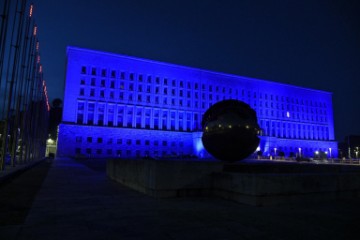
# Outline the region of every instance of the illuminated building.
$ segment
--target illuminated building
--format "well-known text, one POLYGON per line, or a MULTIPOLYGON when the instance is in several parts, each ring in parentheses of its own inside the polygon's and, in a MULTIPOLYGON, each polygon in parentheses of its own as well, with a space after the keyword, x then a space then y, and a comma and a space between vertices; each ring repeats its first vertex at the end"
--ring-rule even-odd
POLYGON ((82 156, 98 158, 115 157, 172 156, 195 155, 199 157, 209 157, 208 153, 203 148, 201 141, 201 124, 202 114, 213 104, 224 99, 237 99, 247 103, 256 110, 259 124, 261 128, 261 140, 259 148, 265 156, 276 155, 283 152, 285 156, 294 155, 313 157, 316 151, 326 152, 333 157, 337 155, 337 144, 334 140, 334 132, 332 102, 332 93, 262 80, 215 72, 105 52, 69 47, 67 51, 67 67, 64 99, 63 120, 59 127, 58 156, 82 156))

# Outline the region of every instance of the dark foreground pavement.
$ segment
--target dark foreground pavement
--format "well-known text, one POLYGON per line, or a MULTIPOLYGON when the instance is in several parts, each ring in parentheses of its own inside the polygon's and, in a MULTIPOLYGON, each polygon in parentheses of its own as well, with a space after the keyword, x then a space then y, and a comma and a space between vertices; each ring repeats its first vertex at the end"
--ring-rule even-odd
POLYGON ((220 199, 206 198, 155 199, 123 187, 108 179, 105 174, 104 164, 96 164, 91 160, 85 164, 69 159, 58 159, 51 162, 44 161, 36 166, 0 186, 0 240, 21 239, 51 240, 62 239, 157 239, 308 239, 360 239, 360 200, 356 199, 312 204, 260 207, 247 206, 220 199))

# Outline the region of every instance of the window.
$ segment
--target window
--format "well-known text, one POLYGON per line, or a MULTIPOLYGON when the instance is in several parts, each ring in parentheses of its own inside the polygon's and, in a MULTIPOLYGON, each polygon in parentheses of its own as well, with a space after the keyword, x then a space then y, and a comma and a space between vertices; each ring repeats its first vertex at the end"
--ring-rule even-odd
POLYGON ((102 143, 103 141, 103 139, 101 138, 97 138, 97 143, 102 143))
POLYGON ((101 75, 104 77, 106 77, 106 69, 102 69, 101 75))
POLYGON ((82 66, 81 71, 82 74, 86 74, 86 66, 82 66))
POLYGON ((84 109, 84 102, 78 102, 78 111, 83 111, 84 109))
POLYGON ((92 137, 87 137, 87 141, 88 143, 92 143, 92 137))
POLYGON ((85 79, 81 79, 80 83, 81 85, 85 85, 85 81, 86 83, 85 79))
POLYGON ((122 139, 117 139, 117 144, 122 144, 122 139))
POLYGON ((83 124, 83 121, 84 117, 83 113, 78 113, 77 118, 77 123, 79 124, 83 124))
POLYGON ((103 126, 104 122, 104 115, 103 114, 99 114, 98 117, 98 124, 99 126, 103 126))
POLYGON ((93 125, 94 121, 94 114, 92 113, 88 113, 88 118, 87 122, 89 125, 93 125))

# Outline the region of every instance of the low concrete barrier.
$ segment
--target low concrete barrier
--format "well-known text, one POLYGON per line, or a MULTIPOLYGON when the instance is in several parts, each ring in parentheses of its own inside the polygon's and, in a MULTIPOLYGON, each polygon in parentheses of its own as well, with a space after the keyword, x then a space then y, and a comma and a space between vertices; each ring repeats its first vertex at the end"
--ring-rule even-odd
POLYGON ((289 203, 324 201, 347 197, 360 197, 360 166, 323 165, 313 164, 290 164, 276 163, 264 164, 256 162, 248 163, 228 164, 218 161, 192 161, 170 160, 118 160, 107 160, 107 175, 112 179, 128 187, 157 198, 189 196, 216 196, 246 204, 259 206, 289 203))

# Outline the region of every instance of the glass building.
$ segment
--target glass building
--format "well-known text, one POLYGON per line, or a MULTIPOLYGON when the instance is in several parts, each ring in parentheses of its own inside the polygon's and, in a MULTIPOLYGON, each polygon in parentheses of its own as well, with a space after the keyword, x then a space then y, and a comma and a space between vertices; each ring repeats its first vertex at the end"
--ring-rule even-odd
POLYGON ((155 157, 196 155, 200 158, 210 157, 201 144, 201 121, 203 113, 213 104, 224 99, 237 99, 247 103, 256 110, 259 124, 261 128, 261 140, 259 148, 265 156, 274 156, 282 153, 286 156, 296 156, 312 157, 320 152, 330 157, 337 157, 337 143, 334 138, 334 130, 332 100, 332 94, 328 92, 268 81, 193 68, 117 54, 72 47, 67 48, 67 67, 64 98, 63 120, 59 127, 57 156, 82 156, 96 158, 121 157, 136 157, 151 156, 155 157))

